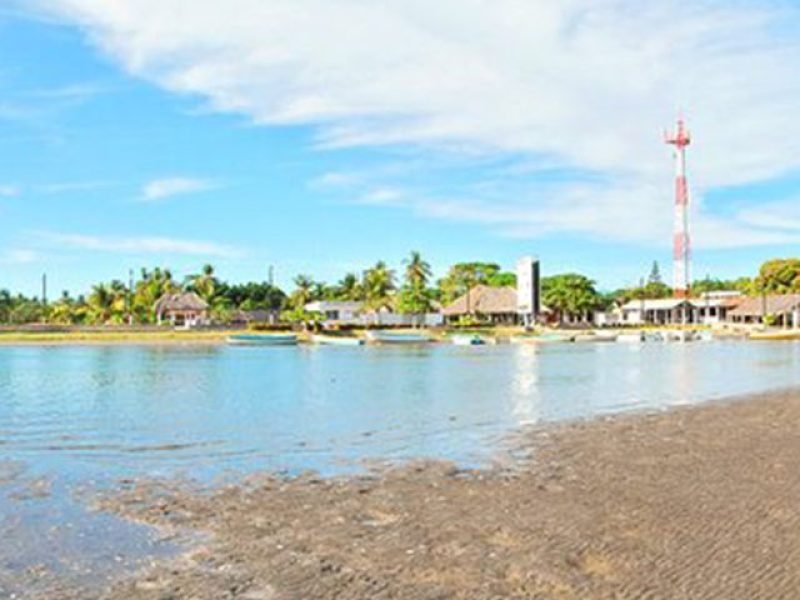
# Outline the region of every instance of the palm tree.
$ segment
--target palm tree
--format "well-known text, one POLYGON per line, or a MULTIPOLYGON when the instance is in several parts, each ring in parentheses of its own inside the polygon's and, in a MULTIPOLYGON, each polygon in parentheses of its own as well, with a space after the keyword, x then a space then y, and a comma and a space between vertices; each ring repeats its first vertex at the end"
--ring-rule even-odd
POLYGON ((365 272, 363 284, 364 288, 364 293, 367 306, 373 310, 378 310, 391 305, 391 301, 390 292, 395 289, 394 274, 392 270, 388 268, 384 261, 378 261, 373 267, 365 272))
POLYGON ((405 275, 405 282, 400 297, 400 309, 404 312, 408 312, 415 316, 426 312, 430 309, 431 298, 426 285, 432 275, 430 265, 422 259, 421 254, 416 251, 412 251, 409 258, 403 262, 406 266, 405 275))
POLYGON ((203 266, 200 274, 190 275, 187 279, 186 287, 192 289, 204 299, 211 304, 214 296, 218 287, 218 281, 215 276, 214 268, 210 263, 203 266))
POLYGON ((316 284, 310 276, 300 274, 294 278, 295 289, 292 293, 289 299, 289 302, 294 309, 301 310, 312 300, 314 291, 316 284))
POLYGON ((431 267, 427 262, 422 259, 420 252, 416 251, 412 251, 409 258, 404 263, 406 266, 405 275, 406 283, 411 286, 424 288, 427 284, 432 275, 431 267))
POLYGON ((356 274, 352 273, 347 273, 338 283, 336 286, 336 293, 338 299, 349 301, 359 301, 364 299, 364 293, 363 288, 356 274))

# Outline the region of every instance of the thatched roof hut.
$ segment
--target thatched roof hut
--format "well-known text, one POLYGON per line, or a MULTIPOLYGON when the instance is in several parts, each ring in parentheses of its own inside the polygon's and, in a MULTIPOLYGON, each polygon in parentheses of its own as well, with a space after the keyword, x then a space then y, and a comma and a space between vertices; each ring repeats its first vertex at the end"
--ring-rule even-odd
POLYGON ((457 299, 452 303, 441 310, 445 318, 453 318, 471 314, 484 315, 493 319, 513 321, 517 319, 517 290, 513 287, 508 286, 502 287, 492 287, 485 285, 477 285, 468 292, 457 299))
POLYGON ((174 325, 184 325, 191 326, 199 324, 207 320, 209 305, 196 292, 181 292, 183 293, 165 294, 156 301, 154 308, 159 324, 164 320, 170 321, 174 325))

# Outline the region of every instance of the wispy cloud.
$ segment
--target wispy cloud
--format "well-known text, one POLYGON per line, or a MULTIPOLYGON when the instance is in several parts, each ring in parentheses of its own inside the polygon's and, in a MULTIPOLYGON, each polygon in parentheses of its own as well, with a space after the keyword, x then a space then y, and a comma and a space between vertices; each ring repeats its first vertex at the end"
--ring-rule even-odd
POLYGON ((67 193, 91 191, 110 187, 117 185, 116 182, 104 180, 97 180, 93 181, 72 181, 48 183, 36 185, 33 189, 38 192, 49 195, 65 194, 67 193))
POLYGON ((9 184, 2 184, 0 187, 0 197, 14 197, 20 195, 22 189, 18 186, 9 184))
POLYGON ((166 237, 152 237, 96 236, 70 233, 50 232, 35 232, 36 237, 43 242, 50 245, 81 250, 130 254, 145 254, 186 255, 222 258, 237 258, 243 256, 243 252, 235 247, 208 241, 189 240, 166 237))
MULTIPOLYGON (((399 0, 319 2, 315 0, 235 0, 231 3, 197 2, 188 13, 181 3, 139 0, 135 10, 102 0, 41 0, 40 6, 83 29, 96 46, 131 73, 175 92, 203 97, 212 110, 240 113, 261 124, 312 125, 320 143, 329 147, 407 145, 432 155, 445 150, 465 155, 516 156, 529 168, 507 175, 521 181, 538 176, 536 164, 569 172, 598 174, 598 185, 566 184, 556 193, 527 194, 524 212, 517 201, 502 198, 455 200, 430 201, 414 209, 433 216, 447 213, 495 221, 503 214, 526 216, 509 223, 510 231, 577 231, 594 236, 632 235, 629 230, 660 233, 669 218, 669 156, 660 139, 660 128, 671 123, 678 107, 685 107, 697 135, 692 151, 692 179, 705 189, 775 179, 800 167, 800 82, 795 67, 800 61, 800 7, 790 2, 563 0, 471 2, 444 0, 432 3, 399 0), (478 212, 481 201, 492 207, 478 212)), ((715 238, 751 230, 750 240, 763 240, 762 228, 751 221, 735 220, 708 229, 715 238)), ((171 195, 155 189, 152 199, 171 195)), ((700 222, 721 224, 705 214, 700 222)))
POLYGON ((169 177, 151 181, 144 185, 141 194, 141 200, 147 202, 152 202, 166 199, 171 197, 207 191, 218 187, 218 183, 205 179, 182 177, 169 177))
POLYGON ((0 253, 0 264, 13 265, 27 265, 37 262, 40 258, 38 253, 32 250, 26 249, 11 249, 4 252, 0 253))

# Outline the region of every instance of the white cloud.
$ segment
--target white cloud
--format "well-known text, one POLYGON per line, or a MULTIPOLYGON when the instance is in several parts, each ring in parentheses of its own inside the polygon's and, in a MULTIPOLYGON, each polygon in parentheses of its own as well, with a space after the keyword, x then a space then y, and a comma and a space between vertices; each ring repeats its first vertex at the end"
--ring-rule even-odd
POLYGON ((37 236, 41 241, 56 246, 94 251, 133 254, 165 254, 203 256, 221 258, 236 258, 241 257, 243 253, 234 247, 207 241, 187 240, 164 237, 127 237, 95 236, 79 234, 52 232, 38 232, 37 236))
POLYGON ((34 263, 39 260, 39 255, 34 251, 26 249, 10 249, 0 255, 0 263, 12 265, 25 265, 34 263))
POLYGON ((68 181, 43 184, 35 186, 35 190, 44 194, 51 195, 78 192, 92 191, 109 187, 114 186, 114 182, 102 180, 94 181, 76 181, 72 182, 68 181))
POLYGON ((141 195, 141 199, 147 202, 151 202, 165 199, 170 197, 189 194, 206 191, 216 187, 215 183, 209 180, 183 177, 170 177, 151 181, 144 185, 141 195))
MULTIPOLYGON (((635 230, 661 233, 670 215, 669 154, 660 139, 661 128, 671 123, 679 106, 684 108, 697 137, 690 156, 692 182, 704 189, 768 180, 800 168, 800 81, 795 72, 800 59, 800 9, 789 2, 582 0, 439 0, 436 4, 419 0, 233 0, 223 3, 197 0, 108 2, 104 0, 38 0, 43 9, 81 26, 97 46, 130 72, 170 90, 204 98, 211 109, 239 113, 263 124, 313 124, 321 146, 402 144, 476 154, 516 156, 526 165, 544 164, 603 175, 598 186, 566 185, 554 195, 530 194, 525 203, 494 201, 481 219, 495 223, 496 213, 526 216, 509 224, 510 229, 577 231, 608 238, 635 230)), ((714 237, 750 230, 754 241, 763 237, 754 223, 720 220, 698 213, 698 233, 704 221, 714 237)), ((479 211, 468 202, 419 209, 433 213, 456 212, 477 219, 479 211)), ((515 177, 537 177, 528 171, 515 177)))
POLYGON ((2 184, 0 187, 0 197, 13 197, 17 196, 21 193, 21 189, 17 186, 8 184, 2 184))

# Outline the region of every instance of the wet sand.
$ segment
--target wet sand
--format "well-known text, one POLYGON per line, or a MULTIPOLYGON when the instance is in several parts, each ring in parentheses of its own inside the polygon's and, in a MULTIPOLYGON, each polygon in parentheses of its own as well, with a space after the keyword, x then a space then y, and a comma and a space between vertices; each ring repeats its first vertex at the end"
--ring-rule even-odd
POLYGON ((610 598, 800 598, 800 392, 790 392, 647 415, 630 415, 550 427, 523 435, 520 442, 534 457, 514 467, 467 472, 443 463, 421 463, 366 476, 337 479, 253 477, 234 486, 205 491, 173 483, 135 482, 99 501, 101 508, 169 530, 195 530, 210 534, 204 543, 177 559, 158 565, 101 593, 52 589, 47 598, 172 599, 298 599, 325 598, 371 599, 610 598))

